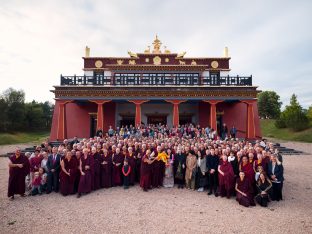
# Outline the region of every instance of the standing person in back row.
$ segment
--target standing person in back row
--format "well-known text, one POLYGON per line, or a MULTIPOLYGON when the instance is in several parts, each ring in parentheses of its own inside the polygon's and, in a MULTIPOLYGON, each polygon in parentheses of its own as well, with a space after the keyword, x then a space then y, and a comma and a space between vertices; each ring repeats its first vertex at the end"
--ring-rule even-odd
POLYGON ((226 124, 224 122, 221 128, 221 137, 223 140, 227 137, 228 133, 228 129, 226 124))
POLYGON ((61 155, 57 153, 57 149, 58 148, 54 147, 52 149, 52 154, 49 155, 48 160, 46 165, 48 169, 47 176, 47 194, 51 193, 52 189, 53 190, 56 192, 58 192, 59 188, 59 181, 60 167, 60 163, 61 155))
POLYGON ((22 155, 20 149, 17 149, 14 155, 10 157, 9 162, 9 173, 8 192, 8 196, 12 201, 14 198, 15 193, 16 194, 20 194, 23 198, 25 195, 25 177, 29 174, 30 170, 30 164, 28 159, 26 156, 22 155))

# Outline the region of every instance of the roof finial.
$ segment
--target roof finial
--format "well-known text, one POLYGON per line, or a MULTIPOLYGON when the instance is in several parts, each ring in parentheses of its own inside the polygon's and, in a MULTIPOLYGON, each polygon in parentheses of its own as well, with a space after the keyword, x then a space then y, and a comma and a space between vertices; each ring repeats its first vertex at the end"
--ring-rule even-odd
POLYGON ((224 49, 223 56, 227 58, 229 57, 228 48, 229 47, 225 47, 224 49))
POLYGON ((156 33, 156 38, 153 43, 152 43, 154 47, 153 52, 155 54, 157 54, 162 53, 160 49, 162 43, 161 42, 158 38, 157 34, 156 33))
POLYGON ((87 46, 86 45, 85 52, 85 57, 90 57, 90 48, 87 46))

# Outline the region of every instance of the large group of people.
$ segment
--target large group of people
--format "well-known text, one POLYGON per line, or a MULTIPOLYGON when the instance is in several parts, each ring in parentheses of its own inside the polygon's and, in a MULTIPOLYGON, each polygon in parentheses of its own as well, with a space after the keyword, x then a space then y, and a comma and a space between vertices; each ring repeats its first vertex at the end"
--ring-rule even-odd
POLYGON ((37 147, 34 153, 21 154, 19 148, 9 159, 9 174, 8 197, 13 201, 15 193, 24 196, 55 192, 59 192, 64 196, 76 194, 78 198, 91 192, 100 189, 121 186, 127 189, 137 184, 145 191, 162 187, 168 188, 189 189, 201 192, 207 191, 208 195, 213 195, 230 199, 235 196, 238 203, 247 207, 256 205, 267 206, 269 202, 282 200, 283 176, 283 170, 282 157, 272 143, 262 140, 250 141, 242 139, 232 138, 235 133, 232 127, 230 134, 222 133, 219 137, 213 129, 200 127, 190 124, 173 128, 163 125, 151 125, 135 127, 122 127, 114 130, 111 126, 106 134, 99 130, 94 138, 79 140, 76 136, 72 141, 65 140, 58 147, 50 145, 48 141, 37 147))

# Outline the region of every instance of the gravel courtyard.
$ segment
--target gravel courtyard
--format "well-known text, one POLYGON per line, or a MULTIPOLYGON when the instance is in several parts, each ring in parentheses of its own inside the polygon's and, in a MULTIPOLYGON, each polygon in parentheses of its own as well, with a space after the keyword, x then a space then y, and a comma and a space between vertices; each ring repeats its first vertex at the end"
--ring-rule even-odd
POLYGON ((7 158, 0 157, 0 233, 312 233, 312 181, 311 177, 312 167, 312 155, 301 155, 297 156, 284 156, 285 180, 283 193, 285 199, 280 202, 270 202, 268 209, 258 206, 251 208, 246 208, 239 206, 235 199, 218 198, 194 191, 162 188, 145 193, 137 186, 133 187, 126 191, 120 188, 103 189, 77 199, 76 196, 65 197, 54 193, 47 195, 23 198, 18 197, 13 201, 9 201, 7 197, 7 185, 8 175, 7 158))

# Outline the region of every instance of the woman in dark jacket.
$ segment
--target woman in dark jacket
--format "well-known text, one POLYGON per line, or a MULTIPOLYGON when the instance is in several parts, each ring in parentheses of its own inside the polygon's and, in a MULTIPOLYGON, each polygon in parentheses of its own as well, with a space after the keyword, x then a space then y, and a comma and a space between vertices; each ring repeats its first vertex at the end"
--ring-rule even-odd
POLYGON ((277 201, 282 200, 282 191, 284 178, 283 175, 283 167, 282 163, 278 160, 276 155, 273 155, 272 154, 271 159, 268 165, 268 175, 272 183, 272 200, 276 200, 277 201))
POLYGON ((261 172, 259 176, 259 178, 256 184, 258 193, 257 194, 255 198, 258 204, 266 208, 269 201, 269 195, 271 191, 272 185, 271 181, 270 180, 265 174, 265 172, 261 172))

